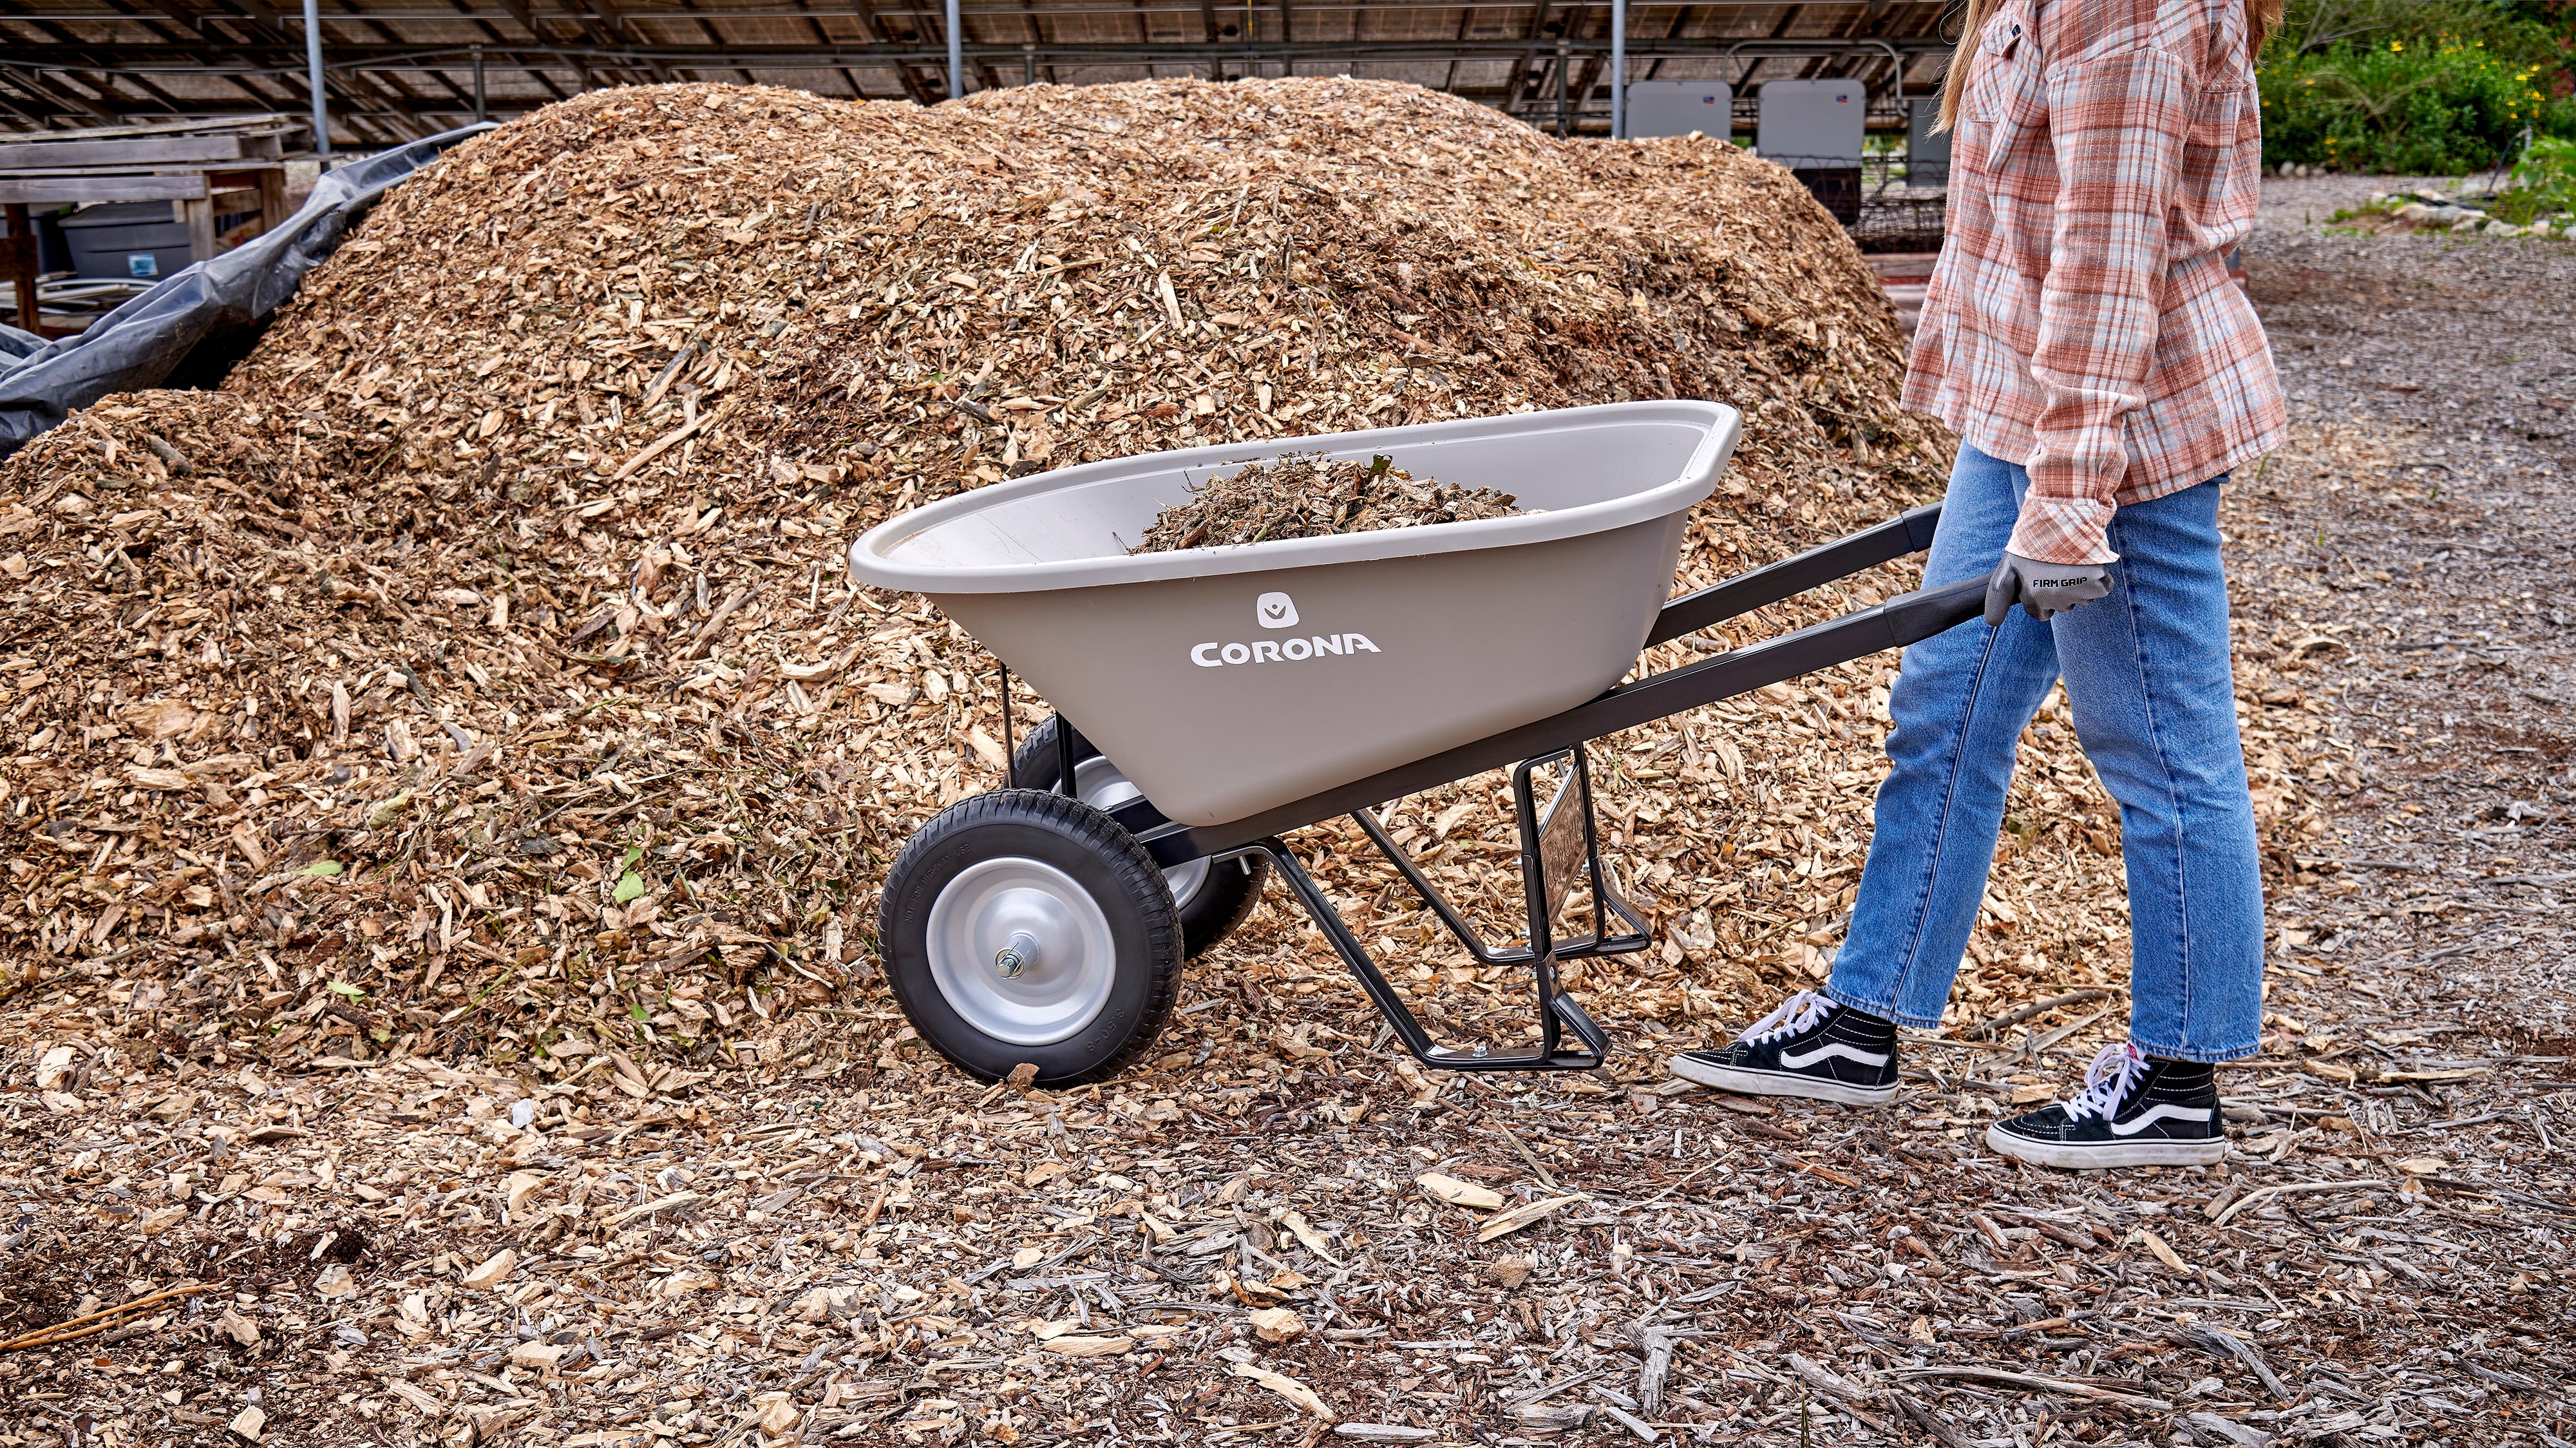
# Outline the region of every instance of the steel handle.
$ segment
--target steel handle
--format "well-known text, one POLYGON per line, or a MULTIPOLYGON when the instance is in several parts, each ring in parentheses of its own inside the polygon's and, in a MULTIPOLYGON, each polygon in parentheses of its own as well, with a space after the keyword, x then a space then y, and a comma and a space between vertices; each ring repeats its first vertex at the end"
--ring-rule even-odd
POLYGON ((1896 647, 1903 647, 1937 634, 1982 615, 1988 580, 1978 577, 1935 588, 1915 591, 1887 601, 1880 606, 1887 616, 1896 647))
POLYGON ((1902 515, 1780 561, 1669 600, 1660 611, 1644 643, 1650 648, 1880 564, 1929 548, 1943 508, 1937 503, 1915 508, 1902 515))

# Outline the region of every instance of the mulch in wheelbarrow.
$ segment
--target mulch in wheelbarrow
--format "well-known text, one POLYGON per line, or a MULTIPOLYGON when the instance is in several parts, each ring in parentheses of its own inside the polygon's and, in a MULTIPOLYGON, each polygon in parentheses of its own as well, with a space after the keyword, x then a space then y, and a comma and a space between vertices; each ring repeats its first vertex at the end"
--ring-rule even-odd
POLYGON ((1504 517, 1520 512, 1512 495, 1490 488, 1446 484, 1413 475, 1382 454, 1363 459, 1297 453, 1216 473, 1193 486, 1191 501, 1162 510, 1134 551, 1151 552, 1323 536, 1504 517))
MULTIPOLYGON (((606 1049, 689 1076, 772 1055, 870 1061, 893 1044, 875 1013, 855 1038, 799 1006, 876 1012, 861 944, 883 860, 929 812, 998 778, 1002 730, 991 660, 918 603, 840 585, 842 543, 893 510, 1037 467, 1187 444, 1682 392, 1743 404, 1748 433, 1725 485, 1693 519, 1680 582, 1712 582, 1936 492, 1949 443, 1895 406, 1903 343, 1865 265, 1792 177, 1716 141, 1559 144, 1470 103, 1386 83, 1305 81, 1014 89, 927 111, 754 88, 652 87, 588 95, 511 122, 390 196, 217 393, 111 398, 0 467, 0 586, 17 623, 4 652, 9 852, 30 871, 0 941, 38 974, 105 957, 125 979, 176 980, 266 951, 257 990, 171 1001, 202 1058, 471 1049, 551 1074, 606 1049)), ((1816 968, 1858 869, 1886 665, 1882 660, 1695 714, 1613 745, 1612 844, 1669 927, 1663 955, 1619 967, 1619 1005, 1651 1018, 1737 1017, 1816 968)), ((2111 817, 2061 721, 2033 732, 2024 833, 2009 843, 1966 990, 2010 1003, 2117 966, 2111 817)), ((1396 827, 1446 889, 1510 908, 1492 802, 1465 787, 1410 801, 1396 827)), ((1317 867, 1398 943, 1429 930, 1388 882, 1329 852, 1317 867)), ((1490 984, 1427 956, 1409 981, 1441 1013, 1476 1018, 1490 984)), ((2270 818, 2299 817, 2298 758, 2266 776, 2270 818)), ((1848 607, 1847 594, 1767 609, 1757 633, 1848 607)))

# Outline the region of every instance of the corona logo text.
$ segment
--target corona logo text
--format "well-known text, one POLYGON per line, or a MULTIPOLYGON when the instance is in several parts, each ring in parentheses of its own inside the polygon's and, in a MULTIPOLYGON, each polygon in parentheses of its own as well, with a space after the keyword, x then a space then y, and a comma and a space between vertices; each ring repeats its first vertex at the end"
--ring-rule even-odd
POLYGON ((1190 648, 1190 660, 1200 667, 1214 668, 1230 665, 1304 661, 1329 657, 1382 653, 1378 646, 1365 635, 1355 632, 1241 642, 1204 642, 1190 648))

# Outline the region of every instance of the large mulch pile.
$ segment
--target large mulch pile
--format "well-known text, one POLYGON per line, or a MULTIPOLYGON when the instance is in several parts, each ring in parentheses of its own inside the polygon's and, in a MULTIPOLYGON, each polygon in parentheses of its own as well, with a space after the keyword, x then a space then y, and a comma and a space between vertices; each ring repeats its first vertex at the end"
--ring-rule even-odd
MULTIPOLYGON (((557 1381, 633 1395, 623 1433, 764 1431, 1083 1432, 1108 1381, 1061 1370, 1081 1351, 1250 1369, 1120 1401, 1202 1424, 1295 1414, 1233 1334, 1237 1316, 1285 1302, 1315 1320, 1274 1367, 1317 1383, 1326 1341, 1589 1342, 1606 1304, 1401 1278, 1432 1212, 1404 1184, 1424 1164, 1542 1202, 1635 1155, 1596 1132, 1652 1124, 1635 1054, 1607 1081, 1434 1080, 1373 1048, 1377 1024, 1302 918, 1271 906, 1202 966, 1164 1055, 1082 1097, 997 1099, 923 1059, 870 968, 875 891, 892 852, 938 806, 999 782, 1002 734, 992 661, 918 601, 847 586, 839 550, 893 511, 1029 470, 1165 447, 1671 394, 1734 401, 1748 429, 1726 483, 1693 520, 1678 585, 1710 583, 1937 495, 1948 440, 1895 408, 1902 342, 1864 263, 1788 174, 1712 141, 1560 145, 1475 106, 1396 85, 1303 80, 1001 91, 930 112, 749 88, 663 87, 589 94, 496 130, 388 197, 218 393, 111 397, 0 465, 0 830, 6 1123, 83 1147, 38 1193, 90 1225, 12 1240, 57 1285, 11 1301, 0 1335, 198 1275, 237 1295, 114 1326, 133 1354, 185 1333, 188 1406, 150 1421, 220 1434, 265 1372, 272 1407, 347 1371, 362 1399, 292 1413, 449 1433, 598 1429, 511 1386, 557 1381), (1532 1140, 1468 1125, 1507 1103, 1569 1113, 1532 1140), (924 1353, 969 1374, 971 1397, 921 1390, 924 1353)), ((1633 732, 1599 750, 1606 838, 1666 943, 1569 974, 1599 1017, 1641 1046, 1717 1033, 1822 973, 1858 876, 1892 659, 1880 657, 1633 732)), ((2024 1008, 2069 1049, 2114 1030, 2125 931, 2112 814, 2055 705, 2026 739, 2024 776, 1959 1000, 1963 1023, 2024 1008)), ((1441 1029, 1499 1040, 1520 1027, 1516 977, 1472 970, 1347 829, 1299 836, 1329 887, 1441 1029)), ((1403 801, 1389 822, 1443 886, 1504 931, 1518 896, 1498 781, 1403 801)), ((2259 803, 2276 846, 2317 827, 2300 783, 2336 746, 2292 707, 2256 736, 2259 803)), ((1669 664, 1901 591, 1892 567, 1658 652, 1669 664)), ((1747 1120, 1831 1175, 1859 1170, 1848 1131, 1747 1120)), ((1624 1266, 1736 1239, 1712 1217, 1628 1246, 1624 1266)), ((1557 1207, 1533 1262, 1542 1284, 1598 1209, 1557 1207)), ((1497 1413, 1498 1369, 1460 1361, 1447 1403, 1497 1413)))
MULTIPOLYGON (((1675 393, 1735 399, 1750 423, 1728 483, 1695 522, 1681 582, 1705 583, 1913 504, 1937 488, 1946 442, 1893 405, 1901 342, 1863 263, 1789 177, 1713 142, 1564 147, 1473 106, 1398 86, 1301 82, 1022 90, 947 109, 835 105, 795 92, 680 86, 591 95, 501 128, 390 195, 218 394, 113 398, 23 451, 0 474, 12 558, 8 785, 27 883, 0 923, 21 967, 169 975, 248 958, 257 976, 176 1053, 209 1063, 468 1048, 555 1071, 587 1045, 727 1067, 777 1009, 834 1002, 871 1023, 807 1065, 879 1053, 882 999, 854 993, 881 865, 930 811, 996 779, 1001 731, 990 659, 916 602, 846 586, 840 547, 888 513, 1011 473, 1171 445, 1675 393)), ((1745 1008, 1805 967, 1851 882, 1881 659, 1641 739, 1612 798, 1623 842, 1688 946, 1716 955, 1632 998, 1646 1014, 1745 1008)), ((1508 907, 1490 834, 1504 822, 1480 788, 1411 801, 1444 883, 1508 907)), ((1891 571, 1747 623, 1764 633, 1901 587, 1891 571)), ((2115 938, 2116 922, 2033 906, 2068 943, 2115 938)), ((1383 900, 1385 934, 1410 940, 1420 919, 1383 900)), ((2008 868, 1996 900, 2012 916, 2025 884, 2008 868)), ((2080 777, 2070 739, 2039 751, 2080 777)))

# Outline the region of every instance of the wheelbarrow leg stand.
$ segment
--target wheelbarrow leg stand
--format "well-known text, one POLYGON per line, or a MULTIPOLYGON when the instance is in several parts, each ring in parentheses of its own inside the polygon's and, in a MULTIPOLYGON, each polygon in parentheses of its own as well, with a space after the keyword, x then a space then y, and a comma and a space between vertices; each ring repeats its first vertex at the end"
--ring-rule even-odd
POLYGON ((1429 1035, 1369 955, 1364 946, 1285 843, 1274 837, 1253 846, 1269 857, 1408 1051, 1426 1064, 1456 1070, 1590 1070, 1602 1064, 1610 1050, 1606 1036, 1573 999, 1559 992, 1552 959, 1534 965, 1541 1037, 1537 1052, 1511 1055, 1481 1054, 1441 1047, 1429 1035), (1563 1044, 1564 1032, 1570 1029, 1581 1045, 1574 1049, 1563 1044))
POLYGON ((1465 1050, 1437 1045, 1374 961, 1368 950, 1284 841, 1273 836, 1250 847, 1267 855, 1408 1051, 1426 1064, 1453 1070, 1590 1070, 1603 1064, 1611 1050, 1607 1036, 1574 999, 1560 990, 1558 960, 1630 952, 1648 944, 1643 920, 1611 887, 1601 868, 1588 774, 1579 748, 1523 761, 1512 771, 1530 944, 1491 949, 1366 809, 1351 816, 1472 956, 1485 965, 1524 965, 1532 971, 1539 1040, 1534 1052, 1502 1054, 1481 1045, 1465 1050), (1552 920, 1572 881, 1570 852, 1579 837, 1584 881, 1590 887, 1592 932, 1560 943, 1553 939, 1552 920), (1567 759, 1572 779, 1543 820, 1536 806, 1531 774, 1536 766, 1567 759), (1629 928, 1615 936, 1606 929, 1613 913, 1629 928))

